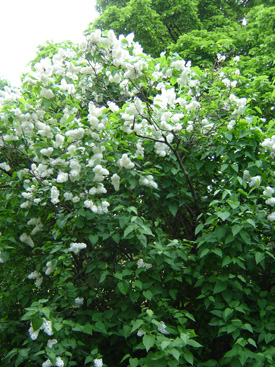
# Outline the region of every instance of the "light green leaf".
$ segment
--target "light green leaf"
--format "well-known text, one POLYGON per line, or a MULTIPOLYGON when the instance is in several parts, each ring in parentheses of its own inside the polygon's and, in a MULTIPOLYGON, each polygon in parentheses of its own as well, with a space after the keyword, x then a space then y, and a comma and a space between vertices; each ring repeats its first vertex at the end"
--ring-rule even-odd
POLYGON ((154 346, 155 342, 155 337, 152 335, 147 335, 147 334, 143 336, 143 343, 147 352, 154 346))
POLYGON ((218 217, 222 219, 224 222, 228 217, 229 219, 230 213, 231 212, 222 212, 220 211, 216 213, 218 217))
POLYGON ((183 356, 184 358, 189 364, 193 365, 193 359, 194 361, 193 355, 190 351, 186 350, 183 352, 183 356))
POLYGON ((180 353, 177 349, 174 348, 168 351, 168 353, 172 355, 173 355, 174 358, 178 361, 179 361, 180 353))
POLYGON ((239 233, 242 228, 242 226, 236 225, 235 225, 230 229, 232 229, 232 233, 234 237, 239 233))

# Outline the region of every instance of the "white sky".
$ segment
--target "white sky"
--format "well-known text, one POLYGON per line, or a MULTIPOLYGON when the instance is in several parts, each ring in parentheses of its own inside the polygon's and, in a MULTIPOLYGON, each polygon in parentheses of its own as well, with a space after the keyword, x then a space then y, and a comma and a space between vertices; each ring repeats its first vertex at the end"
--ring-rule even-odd
POLYGON ((87 27, 89 22, 93 21, 97 15, 95 8, 95 0, 0 0, 0 13, 1 17, 0 24, 0 76, 10 81, 12 85, 20 85, 20 76, 25 69, 26 64, 36 56, 36 47, 40 44, 45 44, 46 40, 57 42, 68 40, 75 42, 79 42, 83 37, 83 32, 87 27))

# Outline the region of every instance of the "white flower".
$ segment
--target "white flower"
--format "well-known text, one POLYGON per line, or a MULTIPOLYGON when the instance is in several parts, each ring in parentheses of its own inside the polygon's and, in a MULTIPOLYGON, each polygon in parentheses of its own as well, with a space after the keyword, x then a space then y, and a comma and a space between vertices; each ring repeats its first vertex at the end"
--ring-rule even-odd
POLYGON ((272 206, 272 208, 275 204, 275 198, 270 198, 268 199, 264 202, 268 205, 272 206))
POLYGON ((53 345, 57 344, 58 341, 55 339, 49 339, 47 343, 47 347, 52 348, 53 345))
POLYGON ((107 103, 112 112, 116 112, 119 111, 119 107, 113 102, 109 101, 107 103))
POLYGON ((121 167, 123 167, 127 169, 132 169, 135 165, 130 159, 127 154, 123 154, 121 159, 118 160, 118 165, 121 167))
POLYGON ((51 147, 47 148, 45 148, 40 150, 40 153, 45 156, 50 157, 53 152, 53 148, 51 147))
POLYGON ((263 195, 266 196, 272 197, 271 196, 273 195, 274 191, 274 189, 270 187, 265 187, 267 188, 263 191, 263 195))
POLYGON ((162 325, 158 327, 158 331, 163 334, 166 335, 167 335, 170 333, 166 331, 167 326, 165 324, 162 320, 160 323, 162 325))
POLYGON ((275 220, 275 212, 271 213, 271 214, 267 216, 267 219, 272 222, 274 222, 275 220))
POLYGON ((139 259, 137 262, 137 267, 140 268, 149 269, 153 266, 151 264, 147 263, 145 263, 143 259, 139 259))
POLYGON ((56 141, 54 142, 53 143, 54 147, 59 148, 61 148, 65 139, 63 135, 59 134, 58 133, 55 137, 56 141))
POLYGON ((28 279, 35 279, 35 284, 38 289, 41 285, 43 281, 43 278, 40 272, 35 271, 33 272, 28 275, 28 279))
POLYGON ((52 365, 51 361, 48 359, 42 364, 42 367, 51 367, 52 365))
POLYGON ((259 187, 261 183, 261 176, 258 175, 258 176, 251 177, 250 180, 249 186, 252 187, 259 187))
POLYGON ((52 186, 51 191, 51 201, 53 204, 57 204, 59 201, 59 190, 54 186, 52 186))
POLYGON ((33 329, 32 324, 29 329, 30 338, 33 340, 36 340, 39 334, 40 329, 39 329, 35 331, 33 329))
POLYGON ((138 338, 139 337, 143 337, 142 336, 146 335, 146 333, 143 329, 139 329, 137 333, 138 338))
POLYGON ((222 55, 219 53, 218 52, 217 57, 218 62, 222 62, 225 61, 226 57, 227 56, 222 55))
POLYGON ((68 173, 64 173, 66 172, 59 171, 57 178, 57 182, 59 183, 63 183, 68 181, 68 173))
POLYGON ((81 298, 77 297, 75 300, 75 303, 79 305, 83 305, 84 299, 85 298, 81 298))
POLYGON ((53 334, 52 328, 52 324, 51 321, 47 320, 44 317, 43 319, 43 323, 41 327, 41 331, 42 329, 47 335, 52 336, 53 334))
POLYGON ((88 246, 84 243, 72 243, 71 242, 69 251, 74 252, 76 254, 78 254, 82 248, 83 249, 87 247, 88 246))
POLYGON ((156 182, 154 180, 152 175, 149 175, 145 177, 141 177, 139 181, 139 184, 145 186, 150 187, 156 189, 158 188, 158 186, 156 182))
POLYGON ((40 94, 40 96, 46 98, 46 99, 50 99, 55 97, 54 92, 53 94, 52 90, 49 90, 42 87, 40 94))
POLYGON ((31 237, 29 236, 25 233, 23 233, 20 237, 20 241, 25 243, 29 245, 29 246, 33 248, 34 247, 34 243, 31 237))
POLYGON ((49 275, 55 271, 55 267, 52 266, 52 262, 50 261, 46 263, 47 270, 45 272, 46 275, 49 275))
POLYGON ((243 18, 242 22, 242 26, 246 26, 247 25, 247 21, 246 18, 243 18))
POLYGON ((68 137, 69 137, 74 140, 78 140, 82 139, 85 133, 84 129, 82 128, 77 128, 79 129, 69 130, 64 134, 68 137))
POLYGON ((64 365, 64 361, 60 358, 62 357, 57 357, 56 360, 56 367, 63 367, 64 365))
POLYGON ((115 191, 118 191, 120 187, 120 179, 119 175, 115 174, 111 177, 111 181, 114 187, 115 191))
POLYGON ((244 170, 243 175, 243 179, 247 181, 249 181, 251 177, 249 171, 248 170, 244 170))
POLYGON ((8 172, 9 170, 10 172, 10 166, 5 162, 1 163, 0 164, 0 169, 4 169, 3 170, 8 172))
POLYGON ((227 128, 229 131, 233 129, 235 125, 236 121, 235 120, 231 120, 228 125, 227 128))
POLYGON ((103 367, 103 360, 101 359, 94 359, 93 363, 94 361, 94 367, 103 367))

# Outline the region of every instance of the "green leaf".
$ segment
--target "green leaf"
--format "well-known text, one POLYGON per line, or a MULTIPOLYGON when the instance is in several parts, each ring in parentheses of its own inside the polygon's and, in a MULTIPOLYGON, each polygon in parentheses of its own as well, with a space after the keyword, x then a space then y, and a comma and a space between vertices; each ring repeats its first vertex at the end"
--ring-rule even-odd
POLYGON ((162 350, 166 349, 166 348, 172 343, 168 340, 169 341, 165 340, 161 342, 161 346, 160 344, 162 350))
POLYGON ((223 318, 226 323, 228 320, 232 315, 234 311, 235 310, 229 309, 231 308, 226 308, 223 312, 223 318))
POLYGON ((232 229, 232 233, 234 237, 241 231, 242 227, 243 226, 235 225, 230 229, 232 229))
POLYGON ((174 348, 168 351, 168 353, 172 355, 173 355, 174 358, 178 361, 179 361, 180 353, 177 349, 174 348))
POLYGON ((34 331, 37 331, 41 327, 43 323, 43 319, 39 317, 34 317, 31 319, 31 323, 34 331))
POLYGON ((243 325, 242 328, 251 332, 252 333, 253 333, 253 329, 251 325, 247 323, 243 325))
POLYGON ((227 284, 220 282, 215 285, 213 293, 215 293, 213 294, 224 292, 222 291, 226 290, 227 286, 227 284))
POLYGON ((202 223, 198 225, 195 230, 195 235, 196 235, 201 232, 201 231, 204 227, 204 224, 202 223))
POLYGON ((224 267, 231 263, 232 261, 232 259, 228 256, 227 256, 223 259, 222 266, 223 267, 224 267))
POLYGON ((198 348, 202 347, 202 345, 193 339, 189 339, 187 342, 187 344, 193 347, 198 348))
POLYGON ((263 260, 265 259, 265 254, 261 252, 256 252, 255 254, 255 258, 256 264, 258 264, 263 260))
POLYGON ((176 216, 178 209, 178 205, 176 204, 169 204, 168 209, 169 207, 169 210, 174 217, 176 216))
POLYGON ((125 239, 132 231, 134 231, 136 229, 136 225, 130 224, 124 231, 124 235, 123 235, 125 239))
POLYGON ((152 335, 147 335, 147 334, 143 336, 143 343, 147 352, 154 346, 155 342, 155 337, 152 335))
POLYGON ((205 256, 209 253, 210 250, 207 248, 205 249, 200 253, 199 258, 201 258, 205 256))
POLYGON ((90 324, 86 324, 83 329, 83 332, 90 335, 93 335, 93 326, 90 324))
POLYGON ((240 235, 244 242, 245 243, 249 245, 251 244, 251 240, 250 236, 246 231, 242 230, 240 233, 240 235))
POLYGON ((98 241, 98 236, 96 235, 89 235, 88 237, 92 244, 95 245, 96 245, 96 244, 98 241))
POLYGON ((220 211, 216 213, 218 217, 222 219, 224 222, 228 217, 229 219, 230 213, 231 212, 222 212, 220 211))
POLYGON ((106 327, 102 322, 98 321, 97 321, 93 327, 94 331, 100 332, 104 334, 108 334, 106 327))
POLYGON ((223 254, 221 249, 220 248, 216 248, 213 250, 213 254, 214 253, 218 256, 222 258, 223 254))
POLYGON ((186 350, 184 351, 183 352, 183 356, 186 361, 190 364, 193 365, 193 359, 194 361, 193 355, 190 351, 186 350))
POLYGON ((143 293, 144 297, 148 299, 150 302, 151 298, 152 300, 153 294, 150 290, 145 290, 147 291, 143 291, 143 293))
POLYGON ((137 367, 139 362, 137 358, 130 358, 129 363, 130 363, 130 367, 137 367))
POLYGON ((119 282, 117 286, 118 286, 118 288, 123 295, 126 295, 128 292, 129 288, 129 284, 125 282, 119 282))
POLYGON ((107 278, 105 277, 110 273, 108 272, 110 271, 107 270, 103 271, 103 272, 100 277, 99 282, 100 283, 105 282, 103 281, 107 278))
POLYGON ((253 345, 256 349, 257 348, 257 344, 256 343, 252 338, 248 338, 248 340, 247 340, 249 344, 253 345))

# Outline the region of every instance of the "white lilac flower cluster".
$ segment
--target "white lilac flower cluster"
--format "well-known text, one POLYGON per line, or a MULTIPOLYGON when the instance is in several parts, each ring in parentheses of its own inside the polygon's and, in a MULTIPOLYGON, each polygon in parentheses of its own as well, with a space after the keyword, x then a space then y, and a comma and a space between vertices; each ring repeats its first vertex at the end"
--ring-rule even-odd
POLYGON ((41 285, 43 281, 43 278, 41 273, 36 271, 33 272, 28 275, 28 279, 33 279, 35 280, 35 284, 38 289, 41 285))
POLYGON ((147 263, 145 263, 143 259, 139 259, 137 262, 137 266, 138 268, 142 268, 147 270, 151 268, 152 266, 151 264, 147 263))
POLYGON ((112 185, 114 186, 115 191, 119 191, 120 185, 120 178, 118 174, 113 174, 111 178, 112 185))
POLYGON ((86 248, 88 246, 84 243, 71 243, 70 246, 69 251, 70 251, 77 255, 80 251, 81 250, 86 248))
POLYGON ((46 263, 47 270, 46 268, 45 274, 48 275, 52 274, 55 270, 55 268, 57 267, 53 266, 52 261, 50 261, 46 263))
POLYGON ((158 186, 156 182, 155 183, 154 179, 152 175, 148 175, 144 177, 141 177, 139 180, 139 184, 145 186, 150 187, 156 189, 158 188, 158 186))
POLYGON ((73 307, 76 308, 80 308, 84 303, 84 298, 80 298, 78 297, 74 300, 74 304, 73 307))
MULTIPOLYGON (((268 197, 268 199, 266 199, 265 203, 273 208, 275 204, 275 198, 271 196, 274 194, 274 189, 268 186, 268 188, 267 186, 263 192, 263 196, 268 197)), ((271 212, 267 217, 267 218, 270 222, 274 222, 275 220, 275 212, 271 212)))
POLYGON ((158 331, 163 334, 166 335, 170 334, 169 333, 166 329, 167 328, 166 324, 162 321, 160 321, 160 326, 158 327, 158 331))
MULTIPOLYGON (((259 187, 261 183, 261 176, 257 175, 258 176, 251 177, 251 176, 248 170, 245 170, 243 173, 243 178, 248 182, 250 187, 259 187)), ((272 188, 273 187, 267 186, 263 192, 263 196, 268 198, 265 200, 265 204, 273 208, 275 204, 275 198, 271 196, 274 194, 274 189, 272 188)), ((270 222, 274 222, 275 220, 275 212, 271 212, 267 217, 267 218, 270 222)))
POLYGON ((98 202, 96 205, 92 200, 85 200, 84 203, 84 207, 91 210, 93 213, 97 214, 101 214, 108 213, 109 202, 108 202, 104 200, 102 202, 98 202))
POLYGON ((47 342, 47 346, 48 348, 52 348, 52 346, 58 343, 57 339, 49 339, 47 342))
POLYGON ((247 99, 245 98, 238 98, 233 94, 232 93, 229 97, 229 102, 236 106, 236 108, 233 112, 233 116, 238 116, 244 114, 245 111, 247 106, 246 107, 247 99))
POLYGON ((30 236, 25 233, 23 233, 20 237, 20 241, 27 244, 28 245, 33 248, 34 248, 34 243, 31 237, 32 236, 30 236))
POLYGON ((11 168, 10 167, 8 163, 4 162, 0 163, 0 169, 4 169, 3 170, 8 172, 8 170, 9 172, 11 168))
POLYGON ((31 226, 32 225, 36 226, 32 229, 31 234, 32 235, 34 235, 41 231, 43 228, 43 224, 41 222, 41 218, 33 218, 31 219, 26 223, 31 226))
POLYGON ((137 332, 137 336, 140 337, 144 336, 145 334, 146 336, 146 332, 142 329, 139 329, 137 332))
POLYGON ((30 337, 32 340, 36 340, 38 337, 39 333, 41 330, 45 332, 48 336, 52 336, 53 334, 52 326, 52 322, 43 318, 43 323, 40 328, 35 331, 34 330, 32 326, 32 324, 30 324, 29 333, 30 337))
POLYGON ((93 363, 94 361, 94 367, 103 367, 103 362, 102 358, 98 359, 94 359, 93 363))
POLYGON ((244 170, 243 175, 243 179, 248 182, 249 182, 249 187, 259 187, 261 183, 261 176, 259 175, 251 177, 253 176, 251 176, 249 171, 248 170, 244 170))
POLYGON ((261 144, 262 147, 267 148, 269 149, 271 153, 270 154, 273 159, 275 156, 275 135, 274 135, 270 138, 268 138, 264 140, 261 144))
MULTIPOLYGON (((59 357, 56 357, 55 367, 64 367, 64 361, 60 358, 62 357, 57 356, 59 357)), ((52 367, 53 365, 49 359, 47 359, 42 365, 42 367, 52 367)))
POLYGON ((135 165, 130 159, 126 153, 122 155, 121 159, 118 160, 118 163, 119 167, 128 169, 132 169, 135 165))

